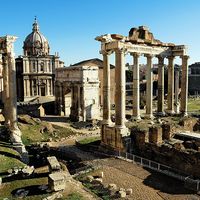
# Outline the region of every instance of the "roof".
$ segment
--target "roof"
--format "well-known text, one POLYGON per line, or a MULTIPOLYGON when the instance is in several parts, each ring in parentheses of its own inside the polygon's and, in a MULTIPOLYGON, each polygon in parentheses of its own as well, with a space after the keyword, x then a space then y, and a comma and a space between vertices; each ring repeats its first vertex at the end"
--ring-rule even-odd
MULTIPOLYGON (((103 68, 103 61, 101 59, 97 58, 93 58, 93 59, 84 60, 80 62, 76 63, 70 66, 74 66, 87 65, 87 67, 89 63, 91 63, 96 65, 100 68, 103 68)), ((110 63, 110 67, 111 69, 115 68, 115 66, 111 64, 110 63)))

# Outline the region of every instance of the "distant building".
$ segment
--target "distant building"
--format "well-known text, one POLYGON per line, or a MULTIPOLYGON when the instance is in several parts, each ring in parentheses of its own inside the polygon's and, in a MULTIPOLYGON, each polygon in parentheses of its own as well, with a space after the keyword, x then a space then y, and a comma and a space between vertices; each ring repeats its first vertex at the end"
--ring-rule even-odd
MULTIPOLYGON (((103 105, 103 61, 97 58, 92 59, 86 60, 85 60, 78 63, 73 64, 72 66, 97 66, 99 70, 98 71, 99 79, 100 83, 99 90, 99 99, 100 105, 103 105)), ((111 104, 115 104, 115 66, 111 64, 110 65, 110 83, 111 99, 111 104)))
POLYGON ((38 97, 53 97, 55 92, 54 90, 55 80, 55 69, 63 66, 63 62, 60 61, 58 54, 54 55, 50 55, 50 47, 48 42, 46 38, 41 34, 39 30, 39 26, 36 19, 34 20, 32 32, 25 38, 23 49, 25 54, 16 58, 17 87, 17 92, 18 100, 23 101, 28 101, 32 100, 32 101, 38 97))
POLYGON ((200 95, 200 62, 197 62, 189 66, 188 84, 188 93, 191 95, 200 95))

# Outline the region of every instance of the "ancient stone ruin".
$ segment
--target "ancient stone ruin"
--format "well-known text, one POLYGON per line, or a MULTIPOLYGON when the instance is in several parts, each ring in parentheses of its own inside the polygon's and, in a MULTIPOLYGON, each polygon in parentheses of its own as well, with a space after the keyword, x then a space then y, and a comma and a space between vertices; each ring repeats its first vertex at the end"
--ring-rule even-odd
POLYGON ((129 132, 125 124, 125 91, 125 64, 124 62, 126 53, 129 53, 133 58, 133 100, 132 119, 137 120, 141 119, 139 103, 140 102, 139 77, 139 64, 138 60, 141 55, 147 58, 147 78, 146 101, 146 118, 152 119, 154 117, 152 109, 153 93, 152 69, 153 65, 152 60, 155 56, 158 60, 158 93, 157 116, 164 116, 166 112, 171 114, 179 112, 178 107, 179 107, 178 100, 178 81, 176 81, 175 99, 174 96, 174 60, 178 55, 182 60, 182 69, 181 92, 181 98, 180 113, 185 116, 187 116, 188 77, 188 58, 186 45, 177 45, 170 43, 164 43, 155 39, 153 35, 146 26, 141 26, 138 28, 133 28, 129 31, 129 35, 125 36, 117 34, 108 34, 99 36, 94 39, 101 42, 101 48, 100 52, 103 56, 104 67, 103 76, 104 77, 103 84, 104 91, 103 112, 102 139, 102 144, 120 150, 125 150, 128 139, 129 132), (116 86, 115 97, 115 124, 112 124, 110 118, 111 114, 110 99, 110 71, 109 56, 113 53, 115 53, 115 61, 116 65, 115 72, 115 82, 116 86), (168 107, 166 111, 164 109, 164 59, 168 59, 168 94, 167 105, 168 107), (177 108, 173 108, 175 104, 177 108))
POLYGON ((12 36, 7 36, 3 37, 0 37, 0 53, 2 61, 3 71, 3 101, 4 105, 3 112, 5 119, 5 125, 8 129, 10 134, 10 139, 13 144, 13 147, 22 155, 22 159, 26 162, 28 161, 27 158, 27 152, 24 145, 23 144, 21 138, 21 132, 18 127, 17 122, 17 108, 16 87, 16 71, 15 66, 14 47, 14 43, 17 38, 18 37, 12 36))

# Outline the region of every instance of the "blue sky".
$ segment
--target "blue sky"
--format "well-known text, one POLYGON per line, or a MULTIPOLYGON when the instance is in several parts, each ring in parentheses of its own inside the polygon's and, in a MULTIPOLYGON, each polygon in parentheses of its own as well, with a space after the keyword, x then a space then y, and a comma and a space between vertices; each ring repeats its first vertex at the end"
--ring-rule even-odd
POLYGON ((99 55, 100 43, 94 40, 96 36, 108 33, 117 33, 127 35, 131 27, 136 27, 142 25, 148 26, 156 39, 159 39, 164 42, 172 42, 178 44, 188 44, 190 59, 189 63, 200 61, 200 0, 110 0, 28 0, 14 0, 6 1, 0 0, 1 9, 0 14, 0 21, 1 25, 0 34, 2 36, 7 34, 11 35, 15 35, 19 37, 15 45, 16 56, 22 54, 22 48, 25 37, 31 32, 34 18, 36 14, 40 26, 40 30, 49 41, 52 55, 58 51, 62 61, 65 61, 66 66, 83 60, 97 57, 101 58, 101 55, 99 55))

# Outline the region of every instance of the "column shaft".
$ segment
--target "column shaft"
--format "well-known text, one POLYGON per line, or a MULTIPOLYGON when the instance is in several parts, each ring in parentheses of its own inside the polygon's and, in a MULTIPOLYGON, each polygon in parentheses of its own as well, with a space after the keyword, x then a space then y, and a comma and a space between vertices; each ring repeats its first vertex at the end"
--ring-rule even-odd
POLYGON ((179 102, 179 73, 180 75, 179 71, 180 72, 178 68, 176 68, 175 71, 175 111, 177 115, 179 112, 179 105, 180 107, 179 102))
POLYGON ((152 106, 153 94, 153 89, 152 72, 152 57, 154 56, 150 55, 146 55, 147 59, 147 69, 146 74, 147 72, 146 77, 147 80, 146 85, 146 114, 148 118, 152 118, 153 116, 152 106))
POLYGON ((9 114, 10 112, 8 111, 9 107, 9 82, 8 67, 8 63, 7 56, 3 56, 3 86, 4 88, 3 93, 3 97, 4 107, 3 111, 5 119, 5 125, 8 126, 9 122, 9 114))
POLYGON ((158 106, 157 110, 159 115, 164 115, 164 57, 159 56, 158 59, 158 106))
POLYGON ((187 114, 187 108, 188 92, 188 60, 189 56, 182 56, 182 70, 181 87, 181 112, 185 117, 187 114))
POLYGON ((135 119, 140 119, 140 84, 139 80, 140 82, 139 69, 139 61, 138 63, 139 54, 133 54, 134 59, 133 70, 133 114, 132 118, 135 119))
POLYGON ((174 58, 175 57, 172 56, 168 57, 168 96, 167 100, 168 106, 168 112, 170 113, 174 113, 174 58))
POLYGON ((124 50, 122 49, 117 49, 115 52, 116 59, 115 80, 116 89, 115 92, 115 123, 116 127, 124 128, 125 126, 125 75, 124 56, 124 50))
POLYGON ((110 124, 110 117, 111 113, 110 106, 110 68, 109 57, 109 53, 105 51, 103 53, 102 51, 103 57, 103 123, 106 124, 110 124))

